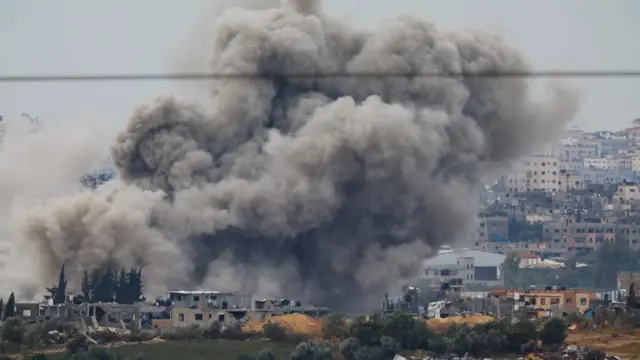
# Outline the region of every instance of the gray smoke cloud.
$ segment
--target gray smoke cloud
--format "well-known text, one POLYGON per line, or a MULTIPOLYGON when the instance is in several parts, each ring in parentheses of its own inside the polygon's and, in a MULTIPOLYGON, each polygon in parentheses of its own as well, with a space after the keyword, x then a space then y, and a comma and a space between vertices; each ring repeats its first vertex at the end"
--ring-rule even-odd
POLYGON ((215 19, 207 71, 218 74, 256 73, 285 74, 269 78, 223 79, 210 82, 208 102, 200 104, 165 96, 137 109, 112 146, 112 158, 120 178, 95 191, 61 199, 33 209, 22 225, 24 238, 36 248, 40 279, 47 284, 63 262, 74 277, 86 269, 109 266, 144 266, 146 291, 157 294, 171 288, 195 287, 249 291, 262 296, 281 294, 348 311, 379 305, 381 294, 419 271, 420 263, 440 245, 465 239, 477 213, 474 195, 481 178, 549 140, 577 112, 578 98, 572 89, 555 83, 545 101, 532 98, 526 78, 448 77, 384 77, 385 73, 528 71, 523 55, 490 32, 444 32, 420 18, 405 15, 388 20, 375 31, 358 30, 322 14, 319 1, 291 1, 275 8, 260 9, 230 8, 215 19), (380 77, 322 77, 329 73, 379 73, 380 77), (289 73, 319 74, 311 77, 285 76, 289 73))

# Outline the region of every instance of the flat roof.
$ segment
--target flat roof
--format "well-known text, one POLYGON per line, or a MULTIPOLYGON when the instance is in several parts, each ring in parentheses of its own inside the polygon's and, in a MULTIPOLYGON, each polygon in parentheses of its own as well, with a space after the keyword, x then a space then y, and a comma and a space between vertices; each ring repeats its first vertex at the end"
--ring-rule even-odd
POLYGON ((218 291, 198 290, 196 291, 178 290, 172 290, 167 292, 171 294, 190 295, 210 295, 229 294, 233 294, 235 293, 218 291))

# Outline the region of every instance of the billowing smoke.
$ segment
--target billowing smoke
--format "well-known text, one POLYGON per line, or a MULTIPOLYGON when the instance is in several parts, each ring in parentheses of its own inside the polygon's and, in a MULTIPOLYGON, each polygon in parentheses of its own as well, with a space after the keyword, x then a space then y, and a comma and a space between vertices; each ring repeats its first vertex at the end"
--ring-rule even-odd
POLYGON ((279 8, 254 10, 231 8, 216 19, 207 71, 217 74, 281 74, 277 76, 218 79, 211 82, 209 103, 194 104, 166 96, 137 109, 112 147, 112 159, 118 170, 118 179, 93 192, 71 196, 32 210, 23 224, 24 236, 36 247, 41 281, 50 282, 63 262, 75 277, 85 269, 110 266, 144 266, 146 291, 157 294, 169 288, 192 287, 249 291, 262 296, 283 295, 350 310, 379 304, 379 295, 418 272, 420 263, 441 244, 465 240, 476 215, 475 192, 482 177, 537 147, 572 118, 578 103, 574 92, 555 86, 549 101, 533 101, 526 78, 484 77, 384 76, 401 73, 527 71, 523 56, 495 35, 481 32, 443 32, 421 19, 406 15, 387 21, 376 31, 358 30, 322 14, 318 1, 288 1, 279 8), (365 74, 381 76, 326 76, 322 74, 365 74))

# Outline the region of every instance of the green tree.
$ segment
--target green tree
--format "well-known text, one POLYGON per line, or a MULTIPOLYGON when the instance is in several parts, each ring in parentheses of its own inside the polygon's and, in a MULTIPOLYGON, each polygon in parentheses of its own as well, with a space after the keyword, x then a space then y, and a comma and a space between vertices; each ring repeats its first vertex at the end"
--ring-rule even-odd
POLYGON ((99 293, 99 289, 101 277, 101 274, 99 269, 94 269, 91 274, 90 287, 90 301, 95 302, 99 301, 98 299, 99 293))
POLYGON ((298 344, 294 350, 290 355, 289 360, 333 360, 333 356, 332 352, 330 348, 324 344, 315 344, 311 342, 303 342, 298 344))
POLYGON ((10 318, 16 316, 15 297, 14 293, 12 292, 9 297, 9 298, 5 307, 4 316, 5 320, 10 318))
POLYGON ((136 270, 135 268, 131 268, 128 279, 128 283, 129 287, 128 292, 128 301, 132 304, 136 302, 142 302, 146 300, 143 295, 142 274, 142 268, 136 270))
POLYGON ((2 340, 14 344, 23 344, 26 331, 23 324, 21 319, 17 317, 11 317, 7 320, 6 320, 2 327, 2 333, 1 331, 2 340))
POLYGON ((94 297, 93 301, 100 302, 114 302, 115 291, 118 285, 114 283, 115 278, 113 273, 111 269, 107 268, 100 276, 96 287, 95 285, 94 297))
POLYGON ((545 324, 541 333, 540 334, 540 339, 544 345, 554 345, 563 344, 566 338, 567 334, 567 325, 565 321, 560 318, 553 318, 545 324))
POLYGON ((53 297, 54 304, 62 304, 66 303, 66 297, 67 281, 65 275, 65 266, 63 265, 60 271, 58 284, 56 288, 55 294, 51 294, 54 296, 53 297))
POLYGON ((359 339, 354 337, 350 337, 340 343, 339 348, 339 353, 343 356, 345 360, 358 360, 356 357, 357 352, 360 350, 361 346, 359 339))
POLYGON ((385 358, 392 359, 401 349, 401 344, 393 338, 386 336, 380 337, 380 346, 382 357, 385 358))
POLYGON ((130 288, 129 276, 123 267, 118 278, 118 283, 116 293, 115 301, 120 304, 126 304, 130 303, 129 300, 130 294, 129 286, 130 288))
POLYGON ((83 276, 81 284, 81 290, 83 294, 84 298, 87 302, 91 301, 92 292, 91 283, 89 279, 88 271, 86 269, 83 274, 83 276))
POLYGON ((326 318, 322 330, 324 339, 328 340, 339 339, 344 339, 348 337, 349 333, 348 325, 344 316, 337 314, 333 314, 326 318))
POLYGON ((264 349, 260 351, 256 357, 256 360, 275 360, 275 356, 273 354, 270 349, 264 349))
POLYGON ((383 323, 379 317, 375 316, 368 318, 362 316, 355 319, 350 327, 349 332, 350 336, 357 338, 363 346, 375 346, 379 345, 379 340, 382 335, 383 323))
POLYGON ((534 342, 537 341, 538 337, 536 326, 533 322, 524 319, 519 321, 515 324, 513 324, 507 336, 507 344, 511 351, 516 352, 520 351, 522 347, 530 342, 534 342))

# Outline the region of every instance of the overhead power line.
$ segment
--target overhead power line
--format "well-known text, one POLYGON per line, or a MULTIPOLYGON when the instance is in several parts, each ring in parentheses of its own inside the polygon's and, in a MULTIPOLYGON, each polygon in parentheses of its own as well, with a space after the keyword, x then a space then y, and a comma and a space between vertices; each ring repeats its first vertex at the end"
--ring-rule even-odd
POLYGON ((594 71, 581 70, 579 71, 537 71, 533 72, 513 71, 458 72, 384 72, 360 72, 352 73, 346 72, 324 73, 176 73, 154 74, 69 74, 37 75, 0 75, 0 82, 62 82, 129 81, 176 80, 194 81, 199 80, 248 79, 265 79, 281 77, 292 78, 407 78, 434 77, 456 77, 511 78, 535 77, 596 78, 611 78, 640 77, 640 70, 594 71))

